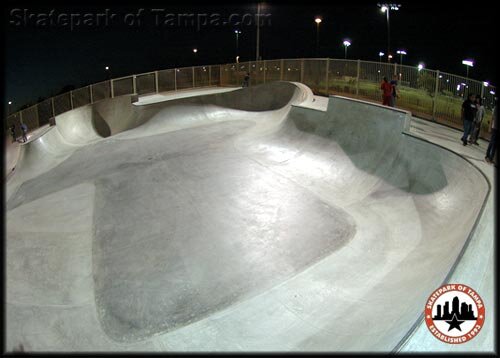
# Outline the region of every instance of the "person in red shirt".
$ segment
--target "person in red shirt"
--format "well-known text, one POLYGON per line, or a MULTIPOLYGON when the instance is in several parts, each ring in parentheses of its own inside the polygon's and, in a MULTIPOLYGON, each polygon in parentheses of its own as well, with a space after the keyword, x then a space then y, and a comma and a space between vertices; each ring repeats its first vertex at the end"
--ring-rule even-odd
POLYGON ((381 104, 385 105, 390 106, 392 93, 393 89, 392 90, 392 85, 388 82, 387 77, 384 77, 380 87, 383 92, 382 98, 383 96, 383 103, 381 104))

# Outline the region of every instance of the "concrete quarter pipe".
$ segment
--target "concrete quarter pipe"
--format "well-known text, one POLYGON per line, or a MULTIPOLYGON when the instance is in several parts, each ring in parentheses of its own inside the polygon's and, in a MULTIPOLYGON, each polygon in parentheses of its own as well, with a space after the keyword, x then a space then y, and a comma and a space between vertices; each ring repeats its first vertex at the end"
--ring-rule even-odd
POLYGON ((453 152, 406 134, 410 113, 334 96, 323 110, 314 108, 312 91, 300 83, 276 82, 232 91, 137 106, 128 95, 82 107, 56 117, 56 126, 20 148, 15 171, 7 183, 7 264, 6 343, 9 350, 20 344, 32 351, 392 351, 421 315, 428 294, 443 282, 461 253, 489 192, 487 181, 473 165, 453 152))

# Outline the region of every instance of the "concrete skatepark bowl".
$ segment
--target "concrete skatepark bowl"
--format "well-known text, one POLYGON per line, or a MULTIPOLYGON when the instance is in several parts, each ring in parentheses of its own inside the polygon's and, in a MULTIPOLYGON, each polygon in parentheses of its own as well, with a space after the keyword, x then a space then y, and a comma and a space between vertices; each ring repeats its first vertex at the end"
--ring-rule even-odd
POLYGON ((7 252, 6 343, 8 350, 20 344, 32 351, 392 351, 417 322, 429 294, 443 282, 461 254, 490 190, 487 180, 472 164, 453 152, 408 134, 410 113, 336 96, 329 97, 326 108, 315 108, 312 91, 300 83, 278 82, 253 87, 141 105, 131 95, 107 99, 57 116, 56 125, 20 148, 15 170, 6 185, 7 252))

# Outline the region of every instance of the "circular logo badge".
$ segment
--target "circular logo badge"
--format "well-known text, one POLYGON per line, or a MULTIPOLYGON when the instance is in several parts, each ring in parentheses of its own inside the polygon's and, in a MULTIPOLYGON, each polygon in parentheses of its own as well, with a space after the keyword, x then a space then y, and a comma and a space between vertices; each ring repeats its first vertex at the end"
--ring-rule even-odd
POLYGON ((485 315, 485 309, 483 301, 476 291, 466 285, 460 284, 447 284, 440 287, 433 292, 428 299, 425 308, 425 319, 427 326, 432 334, 438 339, 443 342, 451 344, 460 344, 471 340, 480 332, 484 323, 485 315))

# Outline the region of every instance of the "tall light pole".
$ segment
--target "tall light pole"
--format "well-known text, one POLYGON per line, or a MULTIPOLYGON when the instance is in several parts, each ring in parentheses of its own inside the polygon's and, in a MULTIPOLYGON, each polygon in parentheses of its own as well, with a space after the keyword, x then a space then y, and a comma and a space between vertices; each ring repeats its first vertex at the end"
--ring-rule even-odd
POLYGON ((316 28, 316 51, 318 58, 319 56, 319 36, 320 24, 322 21, 323 20, 319 17, 317 17, 315 18, 316 28))
POLYGON ((400 56, 400 65, 402 68, 402 59, 403 55, 407 55, 406 51, 402 50, 397 50, 397 54, 401 55, 400 56))
POLYGON ((400 56, 400 70, 399 79, 401 82, 402 74, 402 63, 403 55, 407 55, 406 51, 404 50, 397 50, 397 54, 401 55, 400 56))
POLYGON ((381 67, 381 62, 382 58, 384 55, 384 53, 380 51, 378 55, 379 55, 379 65, 378 74, 378 78, 380 81, 381 67))
POLYGON ((107 74, 108 80, 112 79, 111 78, 110 68, 109 66, 105 66, 105 70, 107 74))
POLYGON ((389 55, 391 54, 390 45, 390 10, 398 11, 401 6, 400 4, 388 3, 378 3, 377 6, 380 7, 381 11, 386 14, 387 28, 387 34, 388 38, 387 42, 387 46, 388 62, 390 62, 390 58, 389 55))
POLYGON ((238 57, 239 49, 239 34, 241 34, 241 31, 239 30, 235 30, 234 32, 236 36, 236 57, 238 57))
POLYGON ((474 64, 473 60, 469 59, 465 59, 467 60, 463 60, 462 63, 463 64, 465 65, 467 69, 466 74, 466 81, 468 84, 469 67, 473 67, 474 65, 474 64))
POLYGON ((8 101, 8 115, 10 115, 12 113, 11 109, 12 101, 8 101))
POLYGON ((344 40, 343 44, 345 48, 345 60, 347 57, 347 49, 351 44, 352 43, 348 40, 344 40))
POLYGON ((194 53, 194 64, 197 65, 198 63, 198 58, 197 54, 198 50, 197 48, 193 48, 192 52, 194 53))
POLYGON ((469 88, 468 87, 469 79, 468 81, 469 71, 469 67, 473 67, 474 63, 472 59, 466 59, 462 61, 462 65, 463 63, 466 67, 466 83, 464 89, 463 96, 465 99, 465 89, 469 88))

